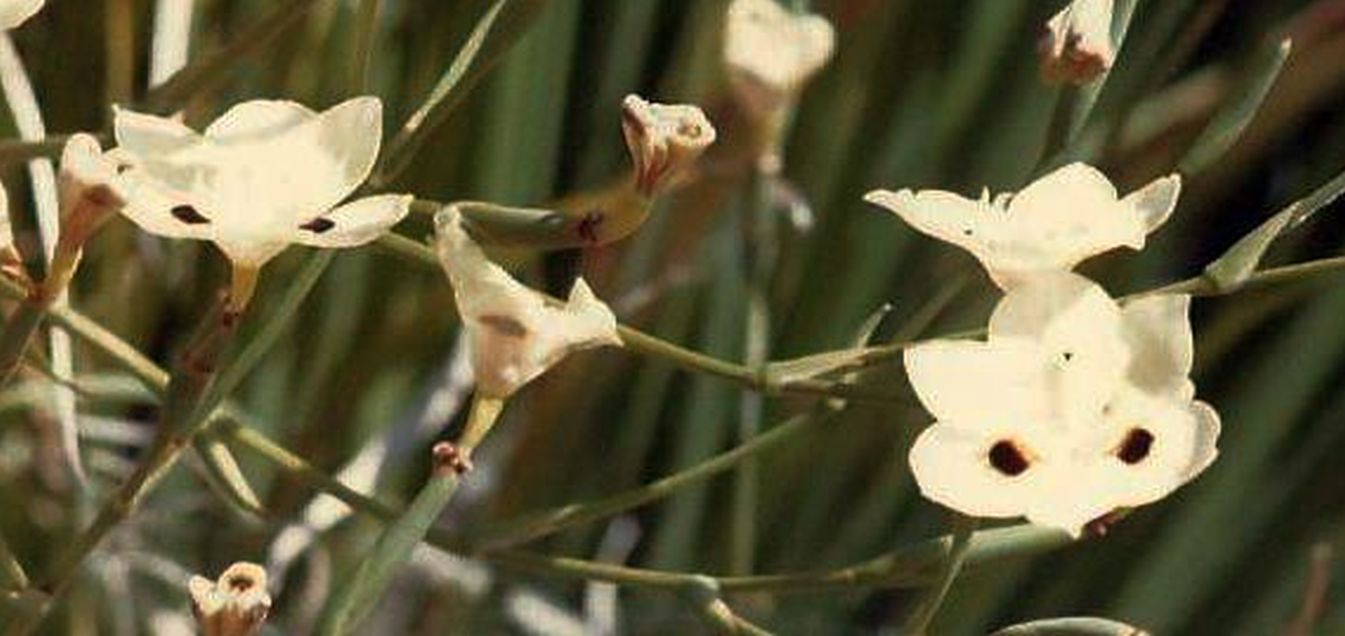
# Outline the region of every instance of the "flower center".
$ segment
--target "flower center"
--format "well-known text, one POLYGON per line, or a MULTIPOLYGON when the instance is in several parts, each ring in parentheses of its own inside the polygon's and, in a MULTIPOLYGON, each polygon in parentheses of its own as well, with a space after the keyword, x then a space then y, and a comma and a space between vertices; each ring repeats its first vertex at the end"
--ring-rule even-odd
POLYGON ((1027 456, 1020 448, 1017 443, 1011 440, 1000 440, 991 447, 988 454, 988 460, 991 466, 1004 475, 1011 477, 1017 476, 1025 472, 1030 466, 1030 462, 1027 456))
POLYGON ((1155 438, 1152 433, 1142 428, 1132 428, 1126 435, 1119 446, 1114 451, 1117 458, 1126 464, 1133 465, 1143 461, 1150 453, 1155 438))

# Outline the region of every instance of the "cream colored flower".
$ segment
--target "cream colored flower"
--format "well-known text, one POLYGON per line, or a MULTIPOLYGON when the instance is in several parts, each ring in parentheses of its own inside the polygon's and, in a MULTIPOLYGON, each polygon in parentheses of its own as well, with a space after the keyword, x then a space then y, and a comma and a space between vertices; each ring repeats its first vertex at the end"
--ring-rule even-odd
POLYGON ((1142 249, 1148 234, 1163 224, 1175 207, 1180 190, 1180 175, 1165 176, 1120 199, 1110 181, 1095 168, 1076 162, 1044 176, 1016 194, 1005 193, 992 198, 986 192, 978 201, 940 190, 871 191, 864 200, 891 210, 920 232, 964 248, 980 260, 993 280, 1004 289, 1029 276, 1042 272, 1070 270, 1085 259, 1121 246, 1142 249))
POLYGON ((736 96, 747 109, 761 115, 771 115, 795 100, 807 81, 829 61, 835 48, 835 33, 829 22, 817 15, 795 15, 773 0, 734 0, 729 6, 725 22, 724 57, 730 81, 736 96))
POLYGON ((1038 44, 1043 78, 1050 83, 1086 84, 1096 79, 1111 67, 1115 54, 1111 33, 1114 5, 1113 0, 1071 0, 1069 4, 1048 21, 1038 44))
POLYGON ((562 305, 521 284, 489 259, 463 228, 460 211, 450 204, 436 215, 437 252, 453 287, 460 315, 469 334, 472 359, 479 394, 491 398, 506 398, 572 352, 604 345, 621 346, 615 318, 609 308, 597 298, 582 279, 576 281, 566 302, 562 305))
POLYGON ((225 570, 215 582, 200 576, 193 576, 189 582, 189 590, 193 604, 193 612, 204 636, 253 636, 260 634, 271 606, 271 599, 267 591, 267 573, 260 565, 238 561, 225 570))
POLYGON ((1216 412, 1207 404, 1192 399, 1193 387, 1189 379, 1192 355, 1187 296, 1152 296, 1120 307, 1095 284, 1071 273, 1048 273, 1009 290, 991 317, 987 341, 937 341, 912 347, 905 355, 906 371, 918 397, 937 420, 916 440, 908 459, 924 496, 966 514, 987 517, 1026 517, 1034 523, 1058 527, 1077 536, 1088 522, 1116 509, 1157 501, 1199 474, 1215 459, 1220 423, 1216 412))
POLYGON ((649 102, 635 95, 627 95, 622 102, 622 128, 635 168, 637 190, 646 196, 653 196, 665 190, 683 174, 716 139, 716 130, 700 108, 692 105, 672 105, 649 102))
POLYGON ((292 243, 328 248, 349 247, 370 242, 405 216, 413 197, 406 195, 376 195, 340 205, 367 177, 376 161, 381 141, 381 102, 372 96, 350 99, 320 114, 289 101, 248 101, 232 108, 200 134, 174 120, 116 109, 115 130, 120 152, 130 165, 123 175, 128 202, 122 212, 144 230, 161 236, 213 241, 234 264, 237 294, 250 295, 250 284, 240 289, 239 279, 255 278, 256 270, 292 243))
POLYGON ((0 30, 10 30, 18 27, 38 12, 45 5, 45 0, 0 0, 0 30))

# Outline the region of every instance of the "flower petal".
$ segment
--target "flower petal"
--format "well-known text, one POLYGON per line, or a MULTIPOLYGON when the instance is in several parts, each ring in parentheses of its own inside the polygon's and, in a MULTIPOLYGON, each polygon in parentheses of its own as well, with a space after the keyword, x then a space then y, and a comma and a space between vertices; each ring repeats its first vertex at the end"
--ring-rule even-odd
POLYGON ((565 306, 553 306, 546 298, 515 280, 490 260, 462 227, 460 212, 449 205, 436 215, 437 251, 452 285, 459 310, 469 334, 478 390, 484 395, 504 399, 571 353, 583 349, 605 345, 620 345, 615 318, 608 307, 597 299, 582 279, 576 283, 565 306))
POLYGON ((1037 348, 1020 343, 941 340, 914 345, 905 351, 904 360, 907 376, 921 403, 939 420, 955 420, 970 426, 980 422, 993 422, 1006 416, 1027 421, 1039 421, 1049 415, 1043 362, 1037 348))
POLYGON ((1096 452, 1105 453, 1105 477, 1098 489, 1098 496, 1108 498, 1115 507, 1135 507, 1161 499, 1200 474, 1217 458, 1217 441, 1220 431, 1219 415, 1205 402, 1154 398, 1137 392, 1128 392, 1113 402, 1098 435, 1106 435, 1092 445, 1096 452))
POLYGON ((46 0, 0 0, 0 30, 10 30, 16 28, 33 16, 44 6, 46 0))
POLYGON ((1040 450, 1031 446, 1031 439, 1024 439, 1021 432, 1010 428, 970 426, 939 422, 924 430, 912 446, 909 456, 909 467, 924 497, 964 514, 981 517, 1014 517, 1024 515, 1040 486, 1040 476, 1035 459, 1040 450))
POLYGON ((148 157, 165 154, 184 149, 200 142, 201 138, 197 133, 175 119, 134 112, 114 105, 114 132, 118 147, 133 154, 148 157))
POLYGON ((995 342, 1004 339, 1033 341, 1041 347, 1042 362, 1052 368, 1051 380, 1057 415, 1077 423, 1087 422, 1113 396, 1125 374, 1131 353, 1123 333, 1120 308, 1100 287, 1083 277, 1065 272, 1057 272, 1038 276, 1009 290, 994 310, 989 322, 990 341, 995 342))
POLYGON ((218 142, 229 144, 270 139, 287 132, 299 125, 318 117, 316 112, 296 102, 283 100, 253 100, 235 105, 209 125, 204 133, 206 137, 218 142))
POLYGON ((1189 295, 1158 295, 1143 297, 1127 303, 1122 309, 1124 330, 1132 352, 1128 380, 1141 389, 1186 400, 1192 398, 1194 387, 1189 379, 1194 357, 1194 340, 1188 314, 1190 299, 1189 295))
POLYGON ((1120 203, 1136 210, 1145 225, 1147 232, 1153 232, 1165 223, 1175 209, 1181 190, 1181 176, 1175 173, 1155 180, 1126 196, 1120 203))
POLYGON ((1070 269, 1086 258, 1124 245, 1138 250, 1145 244, 1146 225, 1134 206, 1118 204, 1116 190, 1107 178, 1094 168, 1082 163, 1073 163, 1056 170, 1039 179, 1017 194, 1007 206, 1013 235, 1004 239, 1014 243, 1032 244, 1042 256, 1062 269, 1070 269))
POLYGON ((365 197, 338 207, 326 214, 305 223, 296 228, 296 242, 313 246, 333 248, 359 246, 376 239, 405 217, 414 198, 409 195, 397 195, 393 194, 365 197))
POLYGON ((865 195, 864 201, 883 207, 896 214, 914 229, 929 236, 948 242, 968 250, 989 267, 994 252, 991 245, 1002 221, 1002 212, 985 200, 972 200, 950 192, 938 190, 902 191, 874 190, 865 195))

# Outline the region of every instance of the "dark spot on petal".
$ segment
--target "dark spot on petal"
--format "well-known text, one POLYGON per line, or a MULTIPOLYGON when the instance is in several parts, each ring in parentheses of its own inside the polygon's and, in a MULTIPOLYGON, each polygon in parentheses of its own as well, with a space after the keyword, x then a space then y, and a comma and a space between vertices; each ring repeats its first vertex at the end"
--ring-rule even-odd
POLYGON ((302 229, 310 231, 319 234, 326 232, 335 227, 336 223, 328 218, 319 217, 299 226, 302 229))
POLYGON ((520 322, 512 317, 500 315, 484 315, 478 320, 484 325, 505 336, 517 338, 525 337, 528 333, 528 329, 520 322))
POLYGON ((1028 458, 1014 441, 1008 440, 1002 440, 995 443, 991 448, 988 454, 988 458, 990 465, 1004 475, 1012 477, 1022 474, 1031 466, 1028 458))
POLYGON ((194 206, 186 204, 182 204, 173 207, 170 212, 173 216, 184 223, 193 225, 198 224, 207 224, 211 221, 199 212, 194 206))
POLYGON ((589 243, 597 243, 599 239, 598 231, 603 222, 605 217, 600 210, 593 210, 584 214, 579 223, 576 229, 576 233, 585 241, 589 243))
POLYGON ((1062 353, 1062 357, 1064 361, 1068 362, 1072 360, 1074 356, 1074 353, 1070 351, 1066 351, 1062 353))
POLYGON ((1142 461, 1150 454, 1153 443, 1155 439, 1153 434, 1142 428, 1132 428, 1115 451, 1116 457, 1126 464, 1134 465, 1142 461))
POLYGON ((975 232, 970 228, 966 228, 962 230, 963 235, 968 236, 972 236, 975 232))

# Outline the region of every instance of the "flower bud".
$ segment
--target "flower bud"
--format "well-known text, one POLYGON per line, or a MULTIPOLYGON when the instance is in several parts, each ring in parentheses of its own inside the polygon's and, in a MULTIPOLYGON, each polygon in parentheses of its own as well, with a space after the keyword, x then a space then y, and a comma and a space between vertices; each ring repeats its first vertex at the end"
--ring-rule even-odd
POLYGON ((622 128, 635 168, 637 190, 645 196, 653 196, 665 190, 687 169, 716 138, 716 131, 699 107, 688 105, 668 105, 649 102, 635 95, 628 95, 622 102, 622 128))
POLYGON ((1113 0, 1074 0, 1048 21, 1038 43, 1042 77, 1046 82, 1055 84, 1066 83, 1081 85, 1091 82, 1110 69, 1116 53, 1111 38, 1111 28, 1114 6, 1113 0))
POLYGON ((271 605, 271 599, 266 589, 267 575, 261 566, 246 562, 237 562, 225 570, 215 582, 200 576, 193 576, 189 583, 189 590, 192 598, 194 614, 204 636, 253 636, 260 634, 271 605))

